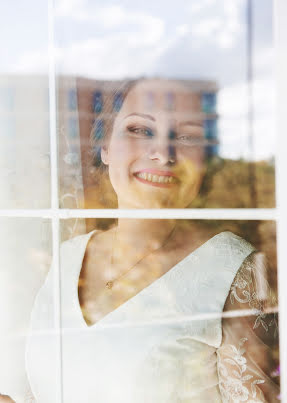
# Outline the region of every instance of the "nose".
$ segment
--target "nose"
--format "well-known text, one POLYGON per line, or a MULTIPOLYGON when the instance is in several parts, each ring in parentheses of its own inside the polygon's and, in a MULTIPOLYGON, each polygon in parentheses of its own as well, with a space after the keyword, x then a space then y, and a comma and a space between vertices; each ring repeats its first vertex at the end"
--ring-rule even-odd
POLYGON ((174 143, 175 135, 175 131, 172 129, 170 129, 167 136, 163 137, 155 137, 151 142, 149 156, 151 160, 156 160, 163 165, 170 164, 174 164, 176 161, 176 149, 174 143))

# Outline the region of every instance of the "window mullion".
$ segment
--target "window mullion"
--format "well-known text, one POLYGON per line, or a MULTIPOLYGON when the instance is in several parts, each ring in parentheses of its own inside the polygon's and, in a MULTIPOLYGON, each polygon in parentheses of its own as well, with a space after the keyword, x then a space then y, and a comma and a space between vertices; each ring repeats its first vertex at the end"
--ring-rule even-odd
POLYGON ((286 128, 286 104, 287 82, 286 78, 287 64, 286 50, 287 32, 286 22, 287 16, 287 4, 285 0, 274 1, 275 50, 276 74, 277 81, 276 86, 277 94, 276 98, 277 130, 277 145, 276 184, 276 195, 278 210, 277 239, 278 260, 279 298, 280 352, 281 401, 287 402, 287 296, 286 292, 287 276, 286 266, 287 258, 287 250, 286 246, 287 234, 287 203, 286 180, 287 165, 286 152, 287 147, 286 128))
POLYGON ((52 246, 54 277, 53 275, 54 294, 53 292, 54 308, 54 326, 56 341, 56 348, 57 354, 55 358, 55 370, 57 374, 56 378, 58 382, 55 386, 55 398, 57 403, 63 403, 62 366, 62 345, 61 322, 61 303, 60 280, 60 262, 59 247, 60 243, 59 234, 60 225, 59 208, 58 179, 58 161, 57 138, 56 88, 55 48, 54 31, 54 0, 48 0, 49 14, 49 23, 48 27, 49 31, 49 112, 50 134, 50 155, 51 177, 51 205, 52 237, 52 246))
POLYGON ((229 208, 215 209, 199 208, 197 209, 144 209, 138 210, 134 209, 130 210, 110 209, 56 209, 38 210, 20 209, 8 210, 0 209, 0 217, 31 217, 52 218, 56 216, 60 219, 71 218, 151 218, 168 219, 172 218, 177 219, 189 219, 240 220, 277 220, 278 214, 278 210, 273 208, 261 209, 227 209, 229 208))

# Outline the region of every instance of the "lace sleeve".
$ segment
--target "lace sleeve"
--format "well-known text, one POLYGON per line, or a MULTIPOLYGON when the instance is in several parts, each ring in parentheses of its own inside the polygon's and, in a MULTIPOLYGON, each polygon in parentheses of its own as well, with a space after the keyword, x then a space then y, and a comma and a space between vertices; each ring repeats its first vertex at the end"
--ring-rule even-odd
POLYGON ((233 282, 225 304, 222 325, 223 337, 221 347, 217 350, 219 386, 223 402, 247 402, 251 403, 260 402, 266 402, 270 403, 279 401, 278 370, 274 361, 274 352, 278 346, 277 301, 268 285, 266 263, 263 253, 254 252, 245 259, 233 282))

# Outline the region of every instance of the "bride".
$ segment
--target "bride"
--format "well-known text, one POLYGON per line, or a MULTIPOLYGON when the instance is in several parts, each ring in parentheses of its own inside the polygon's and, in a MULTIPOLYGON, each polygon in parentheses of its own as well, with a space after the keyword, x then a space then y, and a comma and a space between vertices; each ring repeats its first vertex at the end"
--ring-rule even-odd
MULTIPOLYGON (((270 351, 264 340, 276 326, 267 313, 268 287, 263 270, 258 268, 256 251, 249 243, 231 232, 222 232, 209 239, 201 239, 187 222, 170 219, 133 219, 119 218, 116 225, 105 231, 95 230, 67 241, 61 245, 60 261, 61 291, 61 369, 63 402, 138 403, 239 402, 276 402, 279 394, 278 386, 272 381, 268 362, 270 351)), ((119 209, 164 208, 187 208, 197 195, 206 170, 206 150, 209 144, 204 136, 203 117, 195 96, 182 82, 159 79, 144 79, 129 84, 124 94, 123 104, 103 136, 94 145, 96 163, 108 177, 116 195, 119 209), (174 108, 166 107, 166 93, 174 93, 174 108), (147 94, 153 93, 153 102, 147 102, 147 94)), ((54 330, 55 306, 53 295, 53 267, 36 299, 31 320, 31 331, 27 346, 26 363, 31 392, 38 403, 56 402, 55 388, 60 383, 56 367, 58 361, 57 334, 54 330)))

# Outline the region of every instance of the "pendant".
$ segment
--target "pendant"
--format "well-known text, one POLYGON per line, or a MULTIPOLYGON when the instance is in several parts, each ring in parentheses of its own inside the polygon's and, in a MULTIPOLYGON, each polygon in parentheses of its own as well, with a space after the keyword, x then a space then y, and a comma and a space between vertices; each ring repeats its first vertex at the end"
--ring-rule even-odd
POLYGON ((112 281, 108 281, 106 284, 106 288, 109 289, 111 289, 113 286, 113 282, 112 281))

